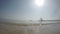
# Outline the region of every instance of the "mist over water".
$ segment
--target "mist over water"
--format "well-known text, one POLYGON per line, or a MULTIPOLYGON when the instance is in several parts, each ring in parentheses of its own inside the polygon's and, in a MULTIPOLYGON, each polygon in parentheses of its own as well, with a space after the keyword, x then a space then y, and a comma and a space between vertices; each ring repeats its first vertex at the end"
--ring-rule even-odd
POLYGON ((6 23, 10 23, 21 24, 36 24, 43 23, 41 24, 50 23, 59 23, 60 21, 60 20, 41 20, 43 21, 39 20, 17 20, 5 19, 0 19, 1 22, 6 23))

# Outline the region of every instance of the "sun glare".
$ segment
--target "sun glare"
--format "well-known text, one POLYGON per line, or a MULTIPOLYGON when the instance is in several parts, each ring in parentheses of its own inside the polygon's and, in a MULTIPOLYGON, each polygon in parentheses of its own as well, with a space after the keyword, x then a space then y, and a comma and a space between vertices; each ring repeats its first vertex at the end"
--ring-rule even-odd
POLYGON ((35 0, 35 4, 38 6, 42 6, 44 4, 44 0, 35 0))

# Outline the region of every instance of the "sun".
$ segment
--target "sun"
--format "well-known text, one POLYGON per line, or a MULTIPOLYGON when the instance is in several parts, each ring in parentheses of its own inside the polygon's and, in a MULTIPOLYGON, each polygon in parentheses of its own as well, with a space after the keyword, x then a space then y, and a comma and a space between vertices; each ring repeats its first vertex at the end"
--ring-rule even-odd
POLYGON ((44 0, 35 0, 35 4, 38 6, 42 6, 44 4, 44 0))

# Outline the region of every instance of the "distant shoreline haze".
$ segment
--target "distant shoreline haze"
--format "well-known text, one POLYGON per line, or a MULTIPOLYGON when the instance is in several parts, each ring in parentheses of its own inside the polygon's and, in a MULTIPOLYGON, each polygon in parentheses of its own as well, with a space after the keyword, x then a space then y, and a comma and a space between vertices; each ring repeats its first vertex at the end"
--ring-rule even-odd
MULTIPOLYGON (((1 22, 0 23, 3 22, 4 23, 8 22, 6 23, 18 23, 21 24, 19 23, 26 24, 33 23, 31 24, 36 23, 41 23, 41 20, 17 20, 5 19, 0 19, 1 22)), ((60 20, 42 20, 42 23, 56 23, 60 22, 60 20)))

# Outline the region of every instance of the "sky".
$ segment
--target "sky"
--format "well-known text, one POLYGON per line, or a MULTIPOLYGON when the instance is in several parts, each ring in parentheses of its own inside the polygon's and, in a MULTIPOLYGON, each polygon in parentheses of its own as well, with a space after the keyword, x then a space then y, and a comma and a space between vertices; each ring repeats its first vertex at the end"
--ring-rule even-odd
POLYGON ((44 2, 43 6, 37 6, 34 2, 36 1, 34 0, 0 0, 1 2, 1 6, 2 4, 1 9, 2 9, 0 14, 1 16, 1 18, 9 19, 18 20, 39 20, 41 18, 45 19, 43 20, 48 20, 52 19, 52 20, 56 19, 60 19, 60 0, 44 0, 44 2))

